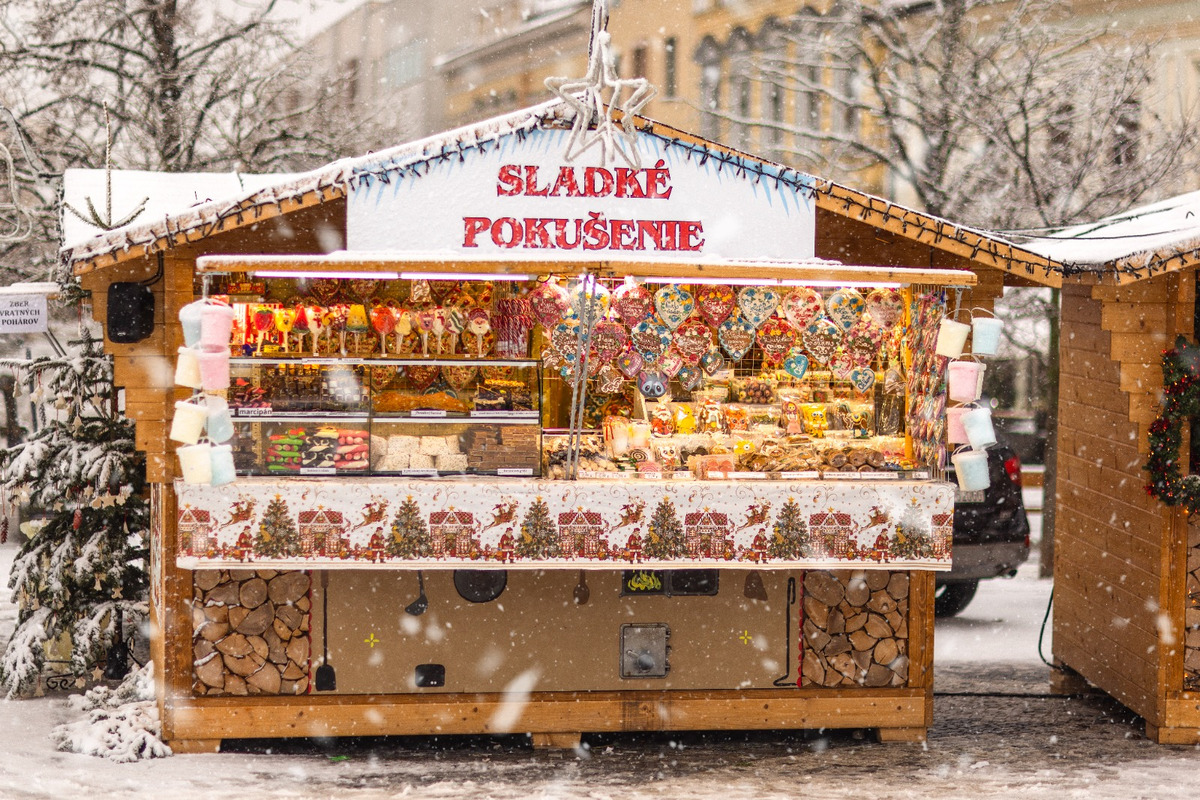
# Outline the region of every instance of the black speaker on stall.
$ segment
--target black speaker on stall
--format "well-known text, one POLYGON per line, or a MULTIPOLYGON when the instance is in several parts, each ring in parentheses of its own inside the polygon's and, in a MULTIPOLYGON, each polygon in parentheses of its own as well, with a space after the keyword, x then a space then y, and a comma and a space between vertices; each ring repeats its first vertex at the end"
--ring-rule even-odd
POLYGON ((108 339, 117 343, 134 343, 142 341, 151 335, 154 325, 154 295, 147 284, 133 282, 112 283, 108 288, 106 330, 108 339))

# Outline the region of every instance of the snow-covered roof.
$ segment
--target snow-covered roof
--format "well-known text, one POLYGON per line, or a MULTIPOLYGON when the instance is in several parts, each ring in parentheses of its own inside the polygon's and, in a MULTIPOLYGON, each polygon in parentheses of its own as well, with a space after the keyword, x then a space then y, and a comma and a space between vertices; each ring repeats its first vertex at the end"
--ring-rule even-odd
MULTIPOLYGON (((241 187, 213 200, 219 181, 176 189, 179 208, 171 210, 165 204, 143 214, 124 227, 94 233, 90 238, 73 228, 59 255, 77 275, 167 250, 274 216, 346 197, 351 185, 388 176, 402 170, 418 170, 431 162, 462 158, 468 151, 491 147, 494 142, 510 135, 521 136, 538 126, 568 125, 573 113, 565 103, 555 100, 361 157, 340 159, 318 169, 293 175, 261 176, 261 185, 246 176, 236 176, 241 187)), ((636 117, 637 130, 684 148, 702 163, 714 160, 724 169, 759 180, 787 183, 810 192, 818 208, 929 246, 1046 285, 1061 285, 1060 264, 991 232, 959 225, 733 149, 645 118, 636 117)), ((132 210, 148 194, 152 182, 134 177, 127 183, 114 171, 114 217, 132 210), (117 191, 121 187, 134 187, 132 196, 117 191)), ((90 196, 97 207, 104 196, 102 181, 90 196)))
POLYGON ((1200 190, 1126 211, 1091 223, 1079 225, 1031 238, 1023 244, 1025 248, 1059 262, 1067 272, 1104 271, 1116 272, 1120 280, 1131 281, 1192 265, 1200 261, 1200 190))

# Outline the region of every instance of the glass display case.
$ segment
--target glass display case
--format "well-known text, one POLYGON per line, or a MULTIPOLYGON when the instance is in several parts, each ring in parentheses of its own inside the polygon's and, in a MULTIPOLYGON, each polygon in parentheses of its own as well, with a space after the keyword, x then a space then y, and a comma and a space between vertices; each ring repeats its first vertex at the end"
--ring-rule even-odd
POLYGON ((367 363, 353 359, 325 358, 295 360, 290 358, 232 358, 228 405, 234 422, 233 457, 239 475, 393 475, 418 476, 457 475, 540 475, 540 388, 538 364, 534 361, 487 359, 377 359, 367 363))

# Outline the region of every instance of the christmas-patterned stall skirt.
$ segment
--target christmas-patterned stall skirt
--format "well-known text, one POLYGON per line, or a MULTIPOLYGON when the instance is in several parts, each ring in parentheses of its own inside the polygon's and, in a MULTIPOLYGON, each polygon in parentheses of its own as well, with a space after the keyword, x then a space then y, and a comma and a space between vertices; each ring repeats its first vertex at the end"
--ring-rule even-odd
POLYGON ((560 566, 614 569, 630 564, 648 567, 911 568, 949 570, 954 493, 951 483, 924 481, 770 481, 720 482, 600 481, 577 482, 495 478, 462 480, 326 479, 321 480, 248 478, 218 488, 178 483, 177 562, 183 568, 262 564, 310 567, 436 567, 506 568, 560 566))

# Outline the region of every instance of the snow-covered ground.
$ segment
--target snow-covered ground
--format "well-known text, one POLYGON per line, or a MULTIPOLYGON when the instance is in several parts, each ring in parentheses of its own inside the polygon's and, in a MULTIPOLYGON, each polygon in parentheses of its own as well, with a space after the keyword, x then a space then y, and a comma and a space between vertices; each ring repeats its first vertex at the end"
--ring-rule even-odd
MULTIPOLYGON (((520 739, 381 740, 231 742, 220 755, 190 755, 125 764, 55 751, 48 734, 53 727, 76 716, 63 697, 0 702, 0 797, 5 800, 90 796, 101 798, 489 798, 595 800, 604 798, 685 797, 698 799, 823 797, 940 798, 953 796, 1047 798, 1162 798, 1186 794, 1200 768, 1200 749, 1156 746, 1144 739, 1140 721, 1105 697, 1064 698, 1045 696, 1049 671, 1036 656, 1037 638, 1051 583, 1037 578, 1035 565, 1026 565, 1014 580, 985 582, 971 606, 958 619, 939 622, 936 633, 937 695, 928 743, 879 745, 852 732, 587 736, 581 753, 535 751, 520 739)), ((0 642, 11 629, 14 610, 0 591, 0 642)), ((0 576, 6 576, 15 547, 0 545, 0 576)))

